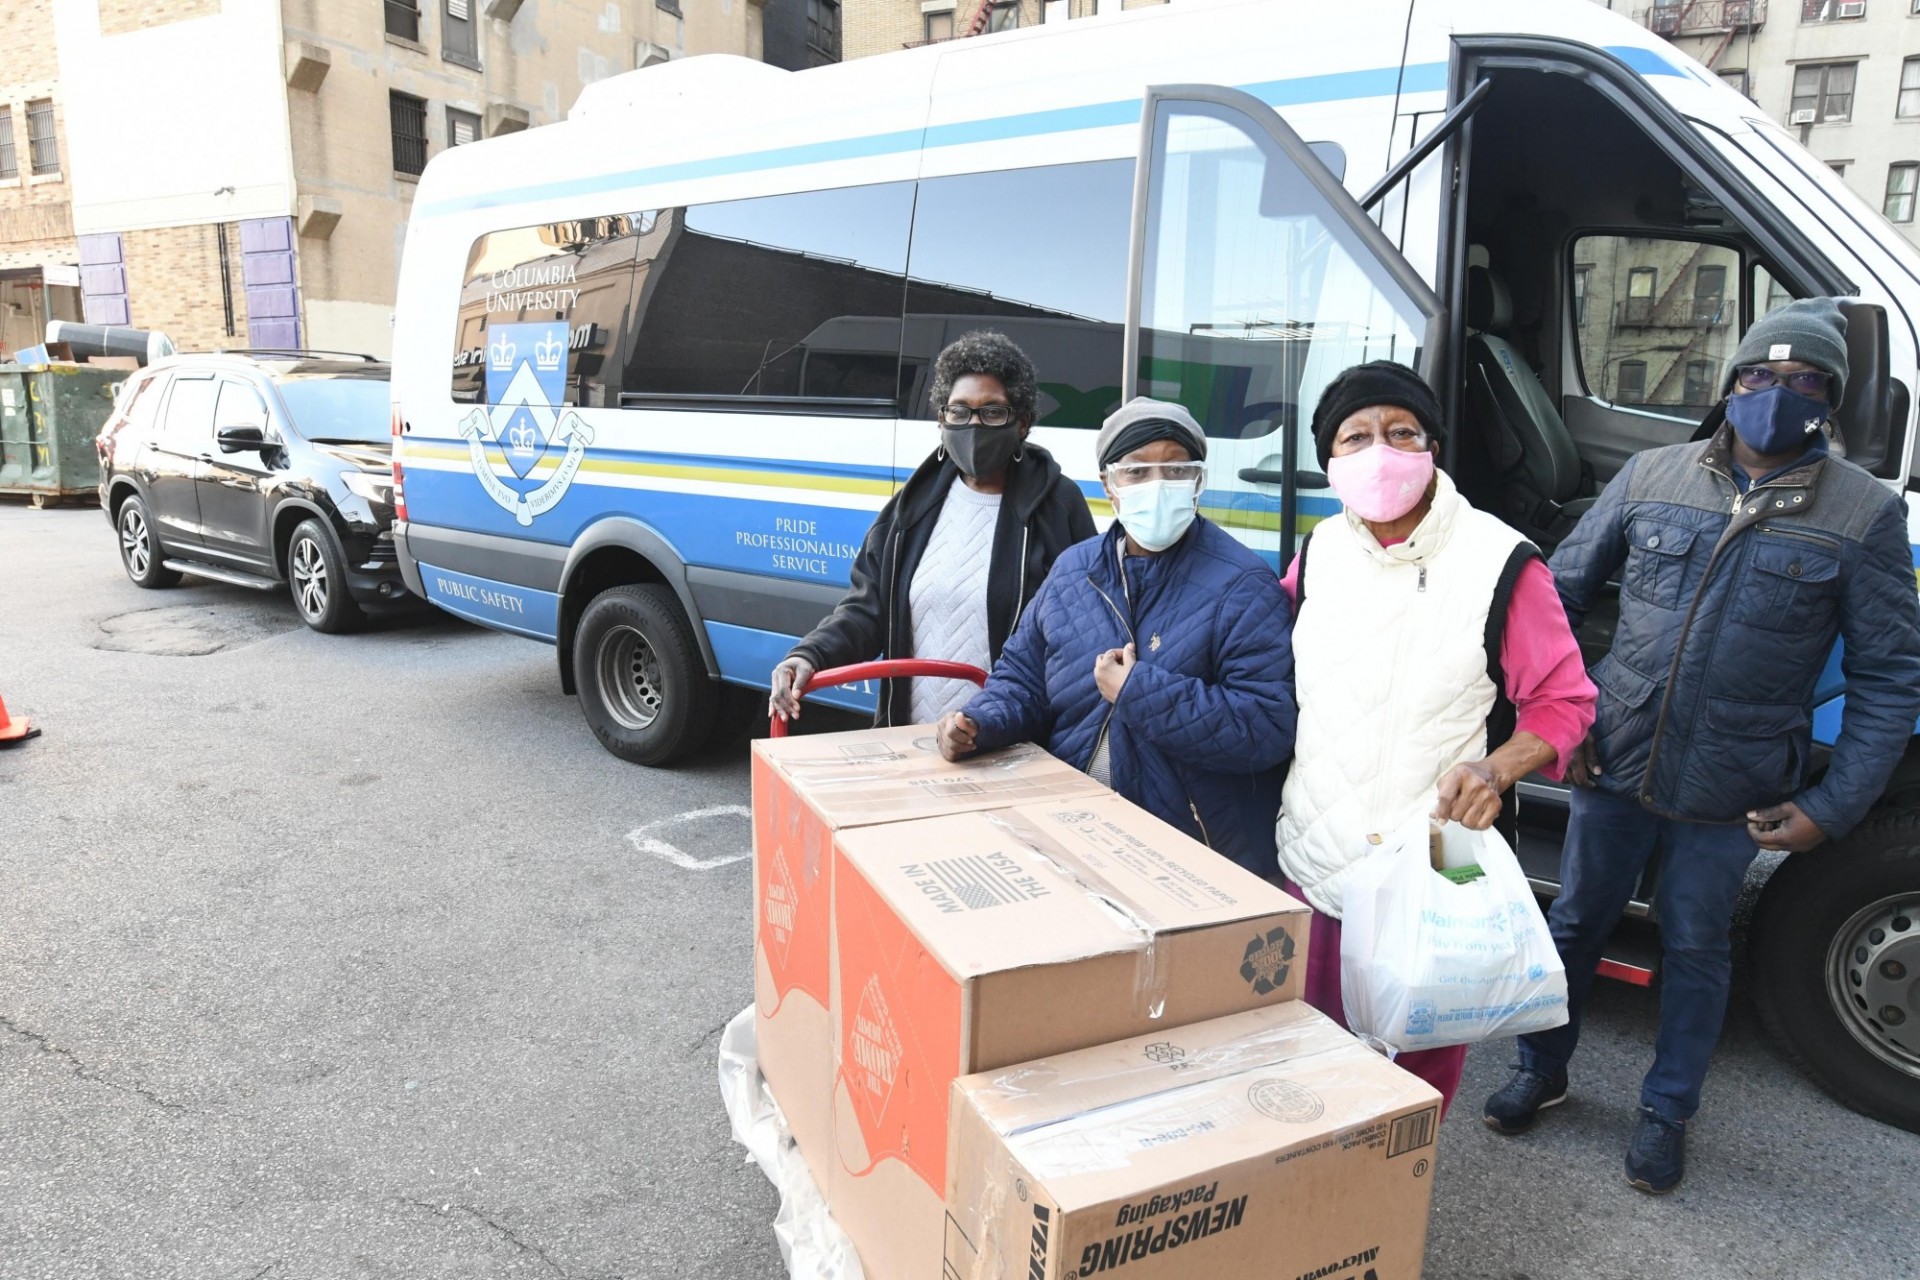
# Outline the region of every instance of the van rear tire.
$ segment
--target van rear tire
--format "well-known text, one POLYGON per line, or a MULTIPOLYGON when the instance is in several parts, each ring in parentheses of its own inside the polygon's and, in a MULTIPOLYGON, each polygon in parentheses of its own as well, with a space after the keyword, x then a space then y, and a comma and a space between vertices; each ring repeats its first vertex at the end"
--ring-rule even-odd
POLYGON ((705 667, 693 629, 672 592, 664 586, 649 584, 613 587, 593 598, 582 615, 574 639, 574 670, 580 705, 589 726, 607 751, 630 762, 651 766, 670 765, 700 750, 711 730, 717 690, 705 667))

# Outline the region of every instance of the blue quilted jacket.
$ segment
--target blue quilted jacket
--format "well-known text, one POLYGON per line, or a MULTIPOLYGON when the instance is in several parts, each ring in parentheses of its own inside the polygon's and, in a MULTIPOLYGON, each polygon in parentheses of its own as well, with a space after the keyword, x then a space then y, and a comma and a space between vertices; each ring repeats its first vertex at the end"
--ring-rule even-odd
POLYGON ((1284 764, 1291 756, 1295 730, 1289 603, 1273 571, 1232 537, 1201 517, 1175 547, 1156 557, 1123 558, 1119 526, 1063 551, 996 663, 986 686, 964 710, 979 725, 978 744, 983 750, 1019 741, 1036 741, 1073 767, 1087 769, 1103 731, 1108 739, 1111 784, 1121 795, 1257 874, 1272 875, 1276 869, 1275 831, 1284 764), (1139 660, 1113 705, 1102 700, 1093 675, 1098 654, 1134 641, 1139 660))
POLYGON ((1832 839, 1846 834, 1878 799, 1911 737, 1920 707, 1920 620, 1903 505, 1895 494, 1843 458, 1819 456, 1741 495, 1731 475, 1730 433, 1724 426, 1712 440, 1649 450, 1633 457, 1553 555, 1550 566, 1570 622, 1576 627, 1616 571, 1620 580, 1619 617, 1610 653, 1590 672, 1599 694, 1593 737, 1603 771, 1596 784, 1668 817, 1734 823, 1749 809, 1791 799, 1832 839), (1816 684, 1837 636, 1844 641, 1845 709, 1826 772, 1814 781, 1810 722, 1816 684))

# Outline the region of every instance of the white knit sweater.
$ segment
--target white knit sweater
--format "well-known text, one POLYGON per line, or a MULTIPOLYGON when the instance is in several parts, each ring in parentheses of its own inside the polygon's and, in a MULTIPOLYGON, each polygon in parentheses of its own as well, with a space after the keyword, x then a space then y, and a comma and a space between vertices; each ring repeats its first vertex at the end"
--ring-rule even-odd
MULTIPOLYGON (((908 597, 913 649, 915 657, 963 662, 985 669, 991 667, 986 595, 993 545, 1002 495, 978 493, 956 476, 941 508, 928 545, 911 578, 908 597)), ((912 682, 911 706, 914 724, 931 724, 947 712, 961 708, 977 690, 969 681, 915 678, 912 682)))

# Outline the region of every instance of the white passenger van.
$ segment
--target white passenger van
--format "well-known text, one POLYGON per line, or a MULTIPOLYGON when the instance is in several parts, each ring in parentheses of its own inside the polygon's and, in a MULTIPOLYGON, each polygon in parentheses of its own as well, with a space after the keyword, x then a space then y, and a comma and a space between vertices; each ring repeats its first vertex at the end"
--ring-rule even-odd
MULTIPOLYGON (((988 324, 1018 340, 1039 367, 1038 439, 1082 485, 1104 521, 1092 442, 1103 415, 1136 391, 1182 401, 1211 435, 1204 510, 1278 568, 1310 525, 1337 508, 1315 466, 1307 422, 1321 387, 1344 366, 1381 357, 1418 366, 1440 390, 1452 429, 1444 462, 1470 498, 1551 549, 1633 452, 1693 435, 1751 318, 1793 296, 1849 295, 1852 374, 1843 426, 1848 455, 1898 490, 1908 483, 1920 371, 1920 256, 1753 103, 1644 28, 1585 0, 1182 0, 1178 4, 940 44, 795 74, 733 58, 694 58, 592 84, 563 123, 443 152, 429 163, 415 198, 399 290, 393 372, 401 561, 411 588, 460 617, 557 645, 560 681, 608 749, 645 764, 673 762, 754 712, 771 667, 834 606, 873 514, 936 443, 926 370, 944 342, 988 324)), ((1838 849, 1788 862, 1760 906, 1762 1003, 1817 1074, 1856 1107, 1920 1129, 1920 986, 1882 978, 1920 970, 1920 857, 1892 819, 1920 805, 1920 763, 1908 761, 1877 818, 1838 849)), ((1522 855, 1543 891, 1553 891, 1563 807, 1553 788, 1526 782, 1522 855)), ((1843 681, 1836 662, 1824 683, 1818 737, 1832 743, 1843 681)), ((1597 659, 1611 635, 1602 609, 1582 636, 1597 659)), ((870 706, 870 691, 841 690, 822 700, 870 706)), ((1652 967, 1626 959, 1612 971, 1646 981, 1652 967)))

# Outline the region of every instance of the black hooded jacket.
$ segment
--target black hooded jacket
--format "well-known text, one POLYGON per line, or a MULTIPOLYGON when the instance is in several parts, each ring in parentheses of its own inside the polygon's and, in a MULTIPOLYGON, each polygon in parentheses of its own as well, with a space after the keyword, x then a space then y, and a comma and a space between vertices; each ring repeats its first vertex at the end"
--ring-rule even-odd
MULTIPOLYGON (((949 655, 914 652, 907 587, 928 545, 944 500, 959 472, 952 460, 938 451, 922 463, 878 515, 852 565, 850 589, 831 614, 790 651, 819 670, 880 658, 945 658, 949 655)), ((993 543, 986 598, 990 654, 996 660, 1022 612, 1037 592, 1058 554, 1097 532, 1084 496, 1045 449, 1028 442, 1021 458, 1010 464, 993 543)), ((889 679, 881 690, 875 720, 881 726, 907 722, 911 697, 905 681, 889 679)))

